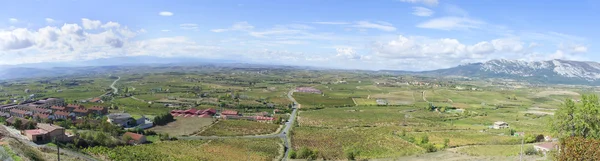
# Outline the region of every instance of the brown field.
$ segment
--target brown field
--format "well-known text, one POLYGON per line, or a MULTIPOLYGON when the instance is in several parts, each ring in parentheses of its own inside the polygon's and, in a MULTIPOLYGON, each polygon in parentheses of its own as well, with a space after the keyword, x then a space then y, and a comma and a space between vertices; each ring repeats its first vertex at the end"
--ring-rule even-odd
POLYGON ((201 130, 209 125, 211 125, 213 121, 213 118, 206 118, 190 117, 184 118, 186 117, 175 117, 176 121, 175 121, 163 126, 156 126, 150 129, 159 133, 167 133, 171 136, 174 136, 189 135, 196 132, 201 130))

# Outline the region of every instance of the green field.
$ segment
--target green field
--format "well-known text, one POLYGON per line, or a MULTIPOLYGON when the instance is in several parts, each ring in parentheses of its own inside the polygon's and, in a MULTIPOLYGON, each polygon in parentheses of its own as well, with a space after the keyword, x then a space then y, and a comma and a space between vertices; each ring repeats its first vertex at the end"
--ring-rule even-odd
POLYGON ((334 97, 324 96, 318 94, 314 94, 300 93, 296 92, 293 97, 301 104, 302 104, 302 108, 310 108, 324 107, 326 108, 331 107, 335 107, 354 106, 355 105, 351 98, 338 98, 334 97))

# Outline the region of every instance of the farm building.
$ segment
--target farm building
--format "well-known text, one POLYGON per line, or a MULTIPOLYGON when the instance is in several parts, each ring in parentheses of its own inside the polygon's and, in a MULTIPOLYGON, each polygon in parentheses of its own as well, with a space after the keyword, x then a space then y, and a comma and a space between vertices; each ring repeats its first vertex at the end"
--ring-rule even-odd
POLYGON ((67 111, 55 111, 54 114, 53 114, 56 119, 62 119, 66 120, 69 119, 73 120, 76 117, 75 114, 67 111))
POLYGON ((130 132, 127 132, 123 135, 124 139, 127 137, 131 138, 131 140, 124 140, 126 141, 130 144, 142 144, 146 142, 147 142, 146 137, 144 135, 130 132))
POLYGON ((88 109, 88 110, 92 111, 90 112, 98 115, 104 115, 108 113, 108 108, 99 106, 94 106, 88 109))
POLYGON ((221 112, 221 115, 225 115, 234 116, 239 115, 239 112, 234 110, 225 110, 221 112))
POLYGON ((89 101, 91 102, 98 103, 98 102, 102 103, 102 102, 101 98, 94 98, 89 101))
POLYGON ((84 106, 83 105, 75 104, 69 104, 66 106, 66 110, 70 111, 74 111, 72 110, 79 108, 84 108, 84 106))
POLYGON ((34 142, 44 142, 51 141, 55 139, 59 141, 70 141, 72 138, 65 135, 65 128, 55 125, 42 123, 38 123, 36 127, 37 127, 37 129, 31 130, 25 130, 25 132, 24 132, 28 139, 34 142))
POLYGON ((211 108, 203 110, 199 110, 195 109, 191 108, 193 109, 183 110, 173 110, 170 112, 172 116, 177 117, 177 116, 190 117, 212 117, 215 113, 216 115, 216 110, 211 108))
POLYGON ((509 128, 509 124, 505 122, 501 121, 497 121, 496 123, 495 121, 492 128, 495 129, 500 129, 509 128))
POLYGON ((136 123, 133 121, 135 121, 130 114, 126 113, 112 113, 108 115, 108 117, 107 122, 121 126, 125 127, 129 127, 130 125, 136 123))
POLYGON ((23 118, 27 116, 32 116, 32 112, 24 110, 18 109, 11 109, 10 111, 10 115, 12 116, 19 117, 23 118))
POLYGON ((540 152, 545 155, 547 154, 547 152, 551 151, 558 148, 558 144, 557 144, 554 142, 545 142, 547 143, 543 143, 535 145, 534 144, 534 149, 539 152, 540 152))
POLYGON ((56 111, 62 111, 66 110, 66 107, 62 106, 51 106, 50 109, 56 111))
POLYGON ((299 87, 294 91, 298 92, 307 93, 322 94, 322 91, 318 89, 311 87, 299 87))
POLYGON ((72 111, 75 115, 80 117, 83 116, 87 116, 92 113, 91 112, 91 111, 82 106, 80 107, 79 107, 75 109, 72 111))

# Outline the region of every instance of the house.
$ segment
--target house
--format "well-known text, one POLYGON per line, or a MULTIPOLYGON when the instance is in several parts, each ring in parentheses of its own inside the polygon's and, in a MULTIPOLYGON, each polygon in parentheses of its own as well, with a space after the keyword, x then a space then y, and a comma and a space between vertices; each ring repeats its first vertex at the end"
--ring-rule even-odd
POLYGON ((33 115, 33 119, 37 121, 38 122, 40 122, 44 120, 54 120, 55 118, 56 117, 47 113, 37 113, 33 115), (38 120, 39 119, 41 120, 38 120))
POLYGON ((72 138, 65 135, 65 128, 55 125, 42 123, 38 123, 36 127, 37 127, 37 129, 31 130, 25 130, 25 132, 24 132, 28 139, 34 142, 45 142, 54 140, 54 139, 58 141, 71 141, 72 138))
POLYGON ((65 120, 69 119, 73 120, 76 116, 75 114, 67 111, 55 111, 53 115, 54 115, 55 119, 61 119, 65 120))
POLYGON ((123 139, 129 139, 130 137, 130 140, 124 140, 126 141, 130 144, 142 144, 146 142, 147 142, 146 137, 144 135, 130 132, 126 132, 123 136, 123 139))
POLYGON ((11 109, 10 112, 9 112, 11 116, 20 117, 20 118, 24 118, 28 116, 32 116, 32 112, 24 110, 18 109, 11 109))
POLYGON ((216 110, 211 108, 203 110, 197 114, 202 114, 211 115, 211 116, 215 114, 216 114, 216 110))
POLYGON ((7 118, 11 117, 10 116, 10 114, 6 112, 1 112, 0 110, 0 117, 7 118))
POLYGON ((129 127, 135 124, 136 123, 135 121, 130 114, 126 113, 112 113, 107 116, 108 117, 107 122, 117 125, 125 127, 129 127))
POLYGON ((87 109, 82 106, 82 107, 74 109, 72 112, 77 116, 80 117, 85 116, 89 116, 87 115, 91 114, 91 111, 87 109))
POLYGON ((66 107, 62 106, 51 106, 50 109, 56 111, 62 111, 66 110, 66 107))
POLYGON ((102 102, 101 98, 95 97, 97 98, 92 98, 94 99, 90 100, 90 102, 99 103, 99 102, 102 103, 102 102))
POLYGON ((108 113, 108 108, 99 106, 94 106, 88 109, 88 110, 92 111, 90 112, 98 115, 104 115, 108 113))
POLYGON ((509 124, 505 122, 501 121, 498 121, 494 122, 494 123, 492 128, 495 129, 500 129, 509 128, 509 124))
POLYGON ((540 144, 534 145, 534 149, 539 152, 540 152, 545 155, 547 154, 547 152, 551 151, 558 148, 558 144, 555 143, 557 142, 544 142, 546 143, 542 143, 540 144))
POLYGON ((21 122, 21 127, 25 127, 25 125, 29 124, 31 121, 30 120, 17 117, 12 116, 10 117, 6 120, 6 124, 7 126, 11 126, 15 124, 16 120, 20 120, 21 122))
POLYGON ((221 115, 239 115, 239 112, 234 110, 225 110, 221 112, 221 115))
POLYGON ((75 104, 69 104, 66 106, 66 110, 69 111, 73 111, 75 109, 80 108, 84 108, 84 107, 83 105, 75 104))
POLYGON ((28 106, 28 110, 32 112, 32 114, 38 114, 40 113, 45 114, 49 114, 53 111, 52 110, 47 108, 37 107, 28 106))

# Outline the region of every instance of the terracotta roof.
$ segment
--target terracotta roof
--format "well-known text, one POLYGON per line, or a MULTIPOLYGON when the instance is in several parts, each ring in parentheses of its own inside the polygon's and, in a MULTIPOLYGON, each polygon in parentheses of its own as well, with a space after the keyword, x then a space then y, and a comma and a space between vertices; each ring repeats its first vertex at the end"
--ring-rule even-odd
POLYGON ((32 135, 33 136, 38 135, 42 135, 47 133, 48 132, 42 129, 34 129, 32 130, 25 130, 25 133, 28 134, 32 135))
POLYGON ((61 129, 65 129, 63 127, 56 125, 49 124, 43 123, 38 123, 37 126, 39 129, 42 129, 46 131, 51 132, 55 130, 61 129))
POLYGON ((56 110, 64 110, 67 108, 63 106, 51 106, 51 109, 56 110))
POLYGON ((129 136, 134 140, 139 141, 144 135, 139 134, 130 132, 126 132, 123 136, 129 136))
POLYGON ((238 115, 238 111, 232 110, 225 110, 220 113, 223 115, 238 115))
POLYGON ((256 120, 274 120, 274 118, 272 117, 268 117, 256 116, 256 120))
POLYGON ((98 98, 93 98, 95 99, 90 100, 90 102, 98 102, 102 99, 98 98))
POLYGON ((50 109, 42 108, 31 108, 30 110, 36 113, 50 113, 51 110, 50 109))
POLYGON ((73 110, 73 112, 80 113, 88 113, 89 112, 88 109, 82 108, 77 108, 73 110))
POLYGON ((11 109, 10 112, 12 113, 23 114, 27 114, 29 111, 18 109, 11 109))
POLYGON ((56 111, 55 110, 54 115, 61 116, 65 116, 65 117, 69 115, 70 113, 66 111, 56 111))
POLYGON ((187 114, 191 113, 194 114, 199 110, 195 109, 192 108, 192 109, 185 110, 184 113, 189 113, 187 114))
POLYGON ((202 114, 211 114, 211 115, 216 113, 216 110, 212 108, 210 108, 208 109, 203 110, 199 113, 202 114))
POLYGON ((65 107, 72 108, 76 108, 85 107, 83 105, 77 104, 69 104, 65 107))
POLYGON ((48 119, 50 115, 48 114, 40 113, 35 114, 33 115, 34 119, 36 117, 38 117, 42 119, 48 119))

